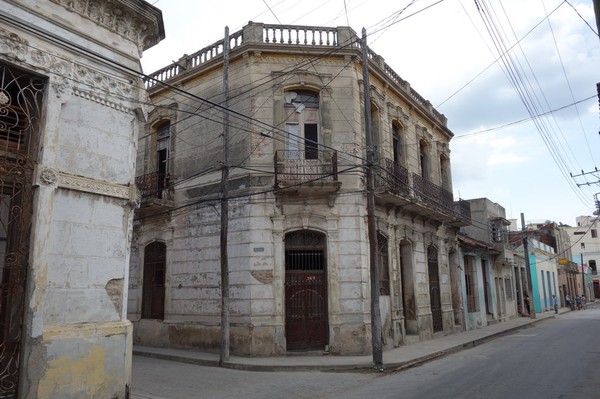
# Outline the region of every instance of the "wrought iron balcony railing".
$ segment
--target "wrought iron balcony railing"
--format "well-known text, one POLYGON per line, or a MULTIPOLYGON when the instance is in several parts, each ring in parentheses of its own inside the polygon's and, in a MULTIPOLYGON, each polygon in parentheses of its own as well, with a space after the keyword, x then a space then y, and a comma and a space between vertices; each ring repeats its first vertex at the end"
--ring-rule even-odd
POLYGON ((384 158, 379 161, 380 166, 375 174, 375 187, 387 187, 392 192, 399 195, 404 195, 408 196, 410 194, 409 175, 408 169, 396 163, 390 159, 384 158))
POLYGON ((413 187, 415 196, 422 201, 431 205, 441 211, 453 213, 454 211, 454 202, 452 193, 447 191, 441 187, 427 180, 421 176, 415 173, 412 173, 413 187))
POLYGON ((164 191, 168 186, 168 175, 163 173, 154 172, 144 175, 136 177, 135 181, 136 185, 140 191, 141 196, 141 200, 150 198, 163 199, 164 195, 164 191))
POLYGON ((391 193, 393 198, 395 196, 399 203, 420 203, 424 204, 435 212, 450 216, 455 219, 468 224, 471 217, 470 202, 462 200, 454 201, 452 193, 437 185, 427 180, 421 176, 415 173, 409 173, 406 168, 389 159, 384 158, 379 160, 375 181, 376 188, 381 189, 385 192, 391 193))
POLYGON ((279 182, 296 183, 307 183, 313 181, 323 180, 334 181, 338 181, 338 168, 337 151, 311 149, 303 151, 276 151, 274 158, 275 176, 275 185, 279 184, 279 182))

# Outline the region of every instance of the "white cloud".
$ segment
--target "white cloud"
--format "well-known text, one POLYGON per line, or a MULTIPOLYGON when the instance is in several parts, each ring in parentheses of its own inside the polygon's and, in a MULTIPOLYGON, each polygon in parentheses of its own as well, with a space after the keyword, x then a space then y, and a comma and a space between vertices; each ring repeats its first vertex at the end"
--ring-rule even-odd
MULTIPOLYGON (((167 39, 145 53, 142 62, 146 71, 151 72, 176 60, 185 53, 190 54, 221 39, 226 25, 234 32, 250 21, 315 26, 350 26, 359 34, 363 26, 370 32, 369 45, 404 79, 416 90, 435 105, 451 97, 439 110, 447 116, 449 126, 457 136, 486 127, 501 126, 530 116, 499 64, 495 64, 484 71, 496 57, 497 52, 474 2, 464 0, 443 2, 402 21, 405 16, 436 2, 432 0, 417 1, 397 18, 398 22, 376 33, 375 29, 394 20, 393 13, 407 6, 412 1, 356 0, 324 2, 320 0, 234 0, 209 3, 192 0, 159 0, 155 5, 163 10, 167 39)), ((579 105, 579 116, 574 106, 555 112, 553 118, 541 119, 542 134, 531 121, 506 128, 453 140, 451 161, 455 192, 460 189, 462 198, 488 196, 492 200, 536 219, 553 219, 572 224, 587 202, 593 207, 592 196, 598 187, 576 189, 561 172, 557 164, 565 163, 569 171, 590 170, 599 165, 598 107, 597 98, 579 105), (579 190, 583 201, 574 193, 579 190)), ((504 0, 500 2, 486 0, 486 4, 494 8, 508 47, 519 38, 525 57, 517 45, 510 53, 519 71, 517 78, 533 99, 535 113, 544 113, 595 95, 600 67, 600 48, 597 36, 567 3, 561 0, 504 0), (543 18, 558 7, 549 18, 553 30, 543 18)), ((591 26, 595 26, 592 4, 589 0, 569 1, 591 26)))

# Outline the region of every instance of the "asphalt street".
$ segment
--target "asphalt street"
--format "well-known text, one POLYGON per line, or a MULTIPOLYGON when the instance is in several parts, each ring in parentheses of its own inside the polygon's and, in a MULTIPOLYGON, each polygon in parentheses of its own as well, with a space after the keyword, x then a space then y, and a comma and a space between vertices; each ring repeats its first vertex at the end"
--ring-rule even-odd
POLYGON ((455 398, 517 399, 582 398, 600 399, 600 380, 597 376, 597 368, 600 363, 600 347, 597 342, 600 331, 600 306, 592 306, 583 311, 568 312, 474 346, 399 372, 389 369, 386 373, 298 371, 272 372, 250 371, 191 364, 142 356, 133 356, 132 399, 185 399, 189 398, 230 399, 278 399, 329 398, 333 399, 384 398, 420 399, 455 398))

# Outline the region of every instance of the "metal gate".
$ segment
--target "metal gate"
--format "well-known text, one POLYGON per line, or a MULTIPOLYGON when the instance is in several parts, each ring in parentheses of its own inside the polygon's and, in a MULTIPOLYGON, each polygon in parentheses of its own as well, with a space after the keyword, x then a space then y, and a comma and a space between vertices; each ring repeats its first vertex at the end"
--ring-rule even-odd
POLYGON ((321 233, 309 231, 298 231, 286 235, 285 242, 285 262, 286 336, 287 350, 293 351, 308 350, 323 350, 328 342, 327 278, 325 248, 325 236, 321 233))
POLYGON ((439 277, 439 270, 437 249, 433 246, 429 246, 427 252, 429 281, 430 289, 430 304, 432 315, 433 332, 443 331, 442 311, 441 304, 441 299, 439 277))
POLYGON ((142 318, 157 319, 164 320, 165 284, 166 258, 166 244, 159 242, 154 242, 145 246, 144 257, 143 284, 142 303, 142 318))
POLYGON ((45 81, 30 74, 4 64, 0 63, 0 279, 0 398, 16 398, 19 378, 19 369, 26 282, 28 265, 30 228, 32 219, 32 181, 38 144, 39 128, 45 85, 45 81))

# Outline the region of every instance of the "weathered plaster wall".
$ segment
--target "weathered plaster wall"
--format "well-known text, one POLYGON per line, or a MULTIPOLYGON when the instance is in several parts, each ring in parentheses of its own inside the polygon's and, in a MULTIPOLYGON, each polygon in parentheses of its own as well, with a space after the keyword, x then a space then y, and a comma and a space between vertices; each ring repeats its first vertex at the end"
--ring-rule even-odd
POLYGON ((132 188, 137 137, 144 114, 139 105, 145 94, 136 72, 142 50, 158 42, 164 35, 160 12, 147 4, 132 0, 116 1, 107 9, 100 1, 88 0, 85 8, 79 3, 57 0, 42 2, 26 0, 21 2, 0 1, 3 26, 0 30, 0 61, 10 63, 46 79, 46 93, 39 133, 39 153, 33 155, 37 163, 27 289, 18 398, 124 398, 128 396, 131 362, 132 328, 126 316, 129 251, 135 192, 132 188))
MULTIPOLYGON (((264 122, 266 126, 232 120, 230 132, 232 157, 244 163, 230 171, 230 195, 264 190, 269 192, 230 202, 229 235, 228 243, 231 291, 231 348, 234 353, 252 355, 284 354, 285 350, 284 237, 286 233, 301 229, 312 229, 326 234, 328 293, 329 351, 336 354, 363 354, 371 352, 370 299, 365 184, 362 166, 365 146, 359 63, 348 57, 334 56, 310 66, 289 71, 301 59, 296 55, 265 52, 249 52, 231 61, 229 83, 232 97, 238 96, 231 106, 233 110, 264 122), (319 94, 319 142, 338 150, 340 191, 330 196, 276 196, 269 191, 273 188, 273 160, 276 151, 285 149, 283 92, 287 89, 316 90, 319 94), (250 83, 271 81, 268 88, 250 83)), ((150 112, 150 122, 168 118, 174 124, 171 134, 172 173, 182 182, 175 184, 173 197, 176 204, 194 204, 173 212, 172 218, 164 214, 137 220, 131 261, 128 312, 134 326, 136 343, 147 345, 195 347, 217 351, 220 341, 220 289, 218 197, 222 148, 222 110, 191 102, 178 93, 157 89, 150 94, 157 105, 179 104, 166 111, 162 106, 150 112), (165 320, 140 320, 144 247, 154 241, 167 242, 165 320), (188 117, 190 112, 206 115, 214 121, 188 117)), ((380 231, 389 239, 389 251, 391 295, 383 297, 386 347, 398 346, 405 337, 399 257, 400 241, 410 240, 412 247, 410 263, 416 313, 413 327, 424 338, 433 337, 426 252, 429 243, 437 247, 444 331, 453 332, 454 324, 448 253, 455 245, 455 230, 423 216, 399 211, 392 217, 388 208, 381 206, 377 210, 380 231)), ((375 100, 380 110, 378 145, 383 155, 390 157, 392 119, 402 122, 406 152, 403 164, 412 172, 420 173, 418 140, 427 140, 432 152, 429 178, 438 185, 441 181, 439 157, 450 152, 440 143, 448 143, 449 137, 379 80, 370 82, 377 92, 375 100)), ((182 88, 219 101, 222 85, 221 67, 211 65, 189 74, 180 83, 182 88)), ((145 173, 153 171, 152 123, 148 123, 147 134, 138 147, 138 164, 146 162, 145 173)))

